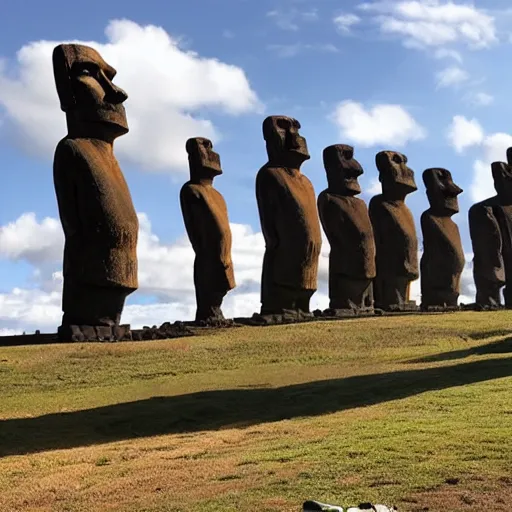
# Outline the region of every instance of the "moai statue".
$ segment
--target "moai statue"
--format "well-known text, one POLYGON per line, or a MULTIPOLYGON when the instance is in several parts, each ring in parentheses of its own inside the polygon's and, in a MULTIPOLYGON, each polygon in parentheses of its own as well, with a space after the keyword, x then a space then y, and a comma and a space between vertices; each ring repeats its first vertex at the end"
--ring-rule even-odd
POLYGON ((418 244, 414 220, 411 212, 404 202, 407 195, 417 190, 413 170, 407 166, 407 157, 401 153, 390 151, 381 151, 376 156, 376 165, 379 172, 379 180, 382 184, 382 194, 373 197, 370 202, 369 211, 375 237, 377 274, 374 283, 375 307, 385 310, 392 311, 417 310, 414 301, 409 301, 410 283, 419 278, 418 265, 418 244))
POLYGON ((458 195, 464 191, 453 182, 451 173, 447 169, 437 168, 432 168, 424 171, 423 178, 430 206, 421 216, 421 225, 423 236, 423 253, 420 266, 421 272, 421 280, 422 310, 428 310, 434 308, 456 308, 460 290, 460 278, 465 265, 465 259, 459 229, 451 217, 459 212, 458 195))
POLYGON ((186 148, 188 155, 190 171, 190 179, 181 189, 180 200, 185 226, 195 254, 194 269, 194 279, 197 305, 196 322, 218 323, 224 319, 221 309, 222 301, 227 292, 236 286, 231 255, 232 240, 226 203, 223 197, 213 186, 214 178, 222 173, 219 155, 213 151, 211 141, 204 138, 192 138, 187 141, 186 148))
POLYGON ((310 181, 300 170, 301 165, 310 158, 305 138, 299 135, 300 124, 297 120, 283 116, 271 116, 266 118, 263 124, 263 132, 269 160, 258 172, 256 182, 256 193, 261 225, 266 247, 263 264, 261 295, 261 315, 281 315, 291 311, 308 315, 310 299, 317 288, 318 265, 322 241, 314 190, 310 181))
POLYGON ((500 291, 504 285, 505 308, 512 308, 512 160, 512 147, 507 152, 508 164, 501 162, 493 162, 492 167, 492 174, 497 195, 472 206, 469 211, 469 225, 474 255, 473 270, 476 289, 476 304, 482 308, 495 308, 501 306, 500 291))
POLYGON ((318 201, 318 208, 322 225, 330 244, 329 271, 329 281, 330 313, 337 315, 348 311, 358 313, 366 311, 373 311, 373 280, 376 274, 375 257, 375 244, 373 231, 366 203, 355 196, 362 192, 357 178, 363 174, 363 169, 357 160, 353 158, 354 150, 352 146, 337 144, 325 148, 323 154, 324 166, 327 174, 328 188, 319 194, 318 201))
POLYGON ((138 220, 126 182, 113 152, 113 140, 129 132, 123 102, 128 98, 124 91, 112 83, 116 70, 106 63, 94 49, 78 44, 61 44, 54 49, 53 58, 54 75, 61 108, 66 114, 68 133, 57 145, 54 160, 54 182, 60 216, 65 236, 63 272, 64 280, 62 305, 64 314, 58 336, 64 340, 118 339, 124 330, 118 325, 126 297, 138 288, 136 251, 138 232, 138 220))

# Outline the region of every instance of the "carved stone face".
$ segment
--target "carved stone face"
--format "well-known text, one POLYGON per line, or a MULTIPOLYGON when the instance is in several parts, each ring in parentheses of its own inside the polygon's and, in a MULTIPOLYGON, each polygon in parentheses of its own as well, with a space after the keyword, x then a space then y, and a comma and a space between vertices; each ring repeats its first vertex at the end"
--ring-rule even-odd
POLYGON ((323 155, 324 166, 326 170, 329 187, 332 191, 342 195, 353 196, 361 193, 360 185, 358 181, 358 177, 363 174, 363 170, 359 162, 353 158, 354 154, 354 148, 348 145, 339 144, 326 147, 324 150, 323 155))
POLYGON ((86 125, 97 125, 99 130, 108 129, 114 138, 129 132, 123 103, 127 98, 127 94, 121 89, 112 83, 116 70, 105 62, 98 52, 88 46, 73 44, 62 44, 55 48, 53 54, 53 63, 55 80, 62 110, 66 112, 69 120, 77 126, 86 125))
POLYGON ((209 139, 199 137, 189 139, 186 144, 186 149, 188 154, 191 177, 206 178, 212 178, 215 176, 222 174, 221 162, 219 154, 214 151, 212 143, 209 139))
POLYGON ((423 178, 431 208, 434 212, 454 214, 459 212, 459 206, 457 196, 464 191, 454 183, 451 173, 447 170, 442 168, 431 168, 424 171, 423 178))
POLYGON ((491 165, 495 189, 501 204, 508 205, 512 204, 512 166, 509 165, 502 162, 495 162, 491 165))
POLYGON ((393 198, 398 198, 403 197, 417 190, 417 188, 414 177, 414 171, 407 166, 407 157, 401 153, 390 151, 381 151, 376 156, 376 163, 379 173, 379 180, 382 184, 383 194, 393 198))
POLYGON ((266 118, 263 124, 263 132, 264 138, 267 144, 267 151, 270 163, 281 166, 299 169, 301 164, 310 158, 307 146, 306 139, 299 134, 300 124, 297 120, 284 116, 271 116, 266 118))

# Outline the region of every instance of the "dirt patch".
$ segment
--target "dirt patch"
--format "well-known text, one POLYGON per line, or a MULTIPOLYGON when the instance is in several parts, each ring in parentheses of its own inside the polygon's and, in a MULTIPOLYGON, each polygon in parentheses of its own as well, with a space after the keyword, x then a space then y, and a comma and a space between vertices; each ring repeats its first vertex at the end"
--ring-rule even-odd
POLYGON ((448 479, 452 482, 458 481, 458 483, 447 483, 433 490, 413 494, 403 499, 398 508, 405 512, 462 512, 473 510, 477 511, 486 510, 497 512, 509 512, 512 501, 512 479, 505 477, 496 477, 496 479, 473 477, 466 479, 448 479))

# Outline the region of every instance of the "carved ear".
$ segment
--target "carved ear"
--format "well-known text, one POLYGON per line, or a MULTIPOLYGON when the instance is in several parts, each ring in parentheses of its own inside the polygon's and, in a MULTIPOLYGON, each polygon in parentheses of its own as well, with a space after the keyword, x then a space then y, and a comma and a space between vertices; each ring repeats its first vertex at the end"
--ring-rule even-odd
POLYGON ((60 102, 61 110, 66 112, 74 108, 76 103, 71 84, 70 71, 67 48, 70 45, 65 45, 61 44, 54 48, 52 57, 55 83, 60 102))

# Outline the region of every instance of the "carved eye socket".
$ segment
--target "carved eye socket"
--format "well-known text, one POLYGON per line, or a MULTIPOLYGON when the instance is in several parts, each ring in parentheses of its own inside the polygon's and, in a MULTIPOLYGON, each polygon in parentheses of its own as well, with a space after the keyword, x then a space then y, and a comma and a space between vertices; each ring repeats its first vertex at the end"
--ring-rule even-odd
POLYGON ((83 63, 79 65, 73 70, 75 71, 75 75, 79 77, 96 77, 98 69, 93 65, 83 63))
POLYGON ((276 124, 278 128, 285 130, 289 130, 290 128, 290 123, 288 120, 281 118, 277 120, 276 124))
POLYGON ((401 164, 403 160, 399 154, 395 153, 392 158, 393 162, 397 164, 401 164))

